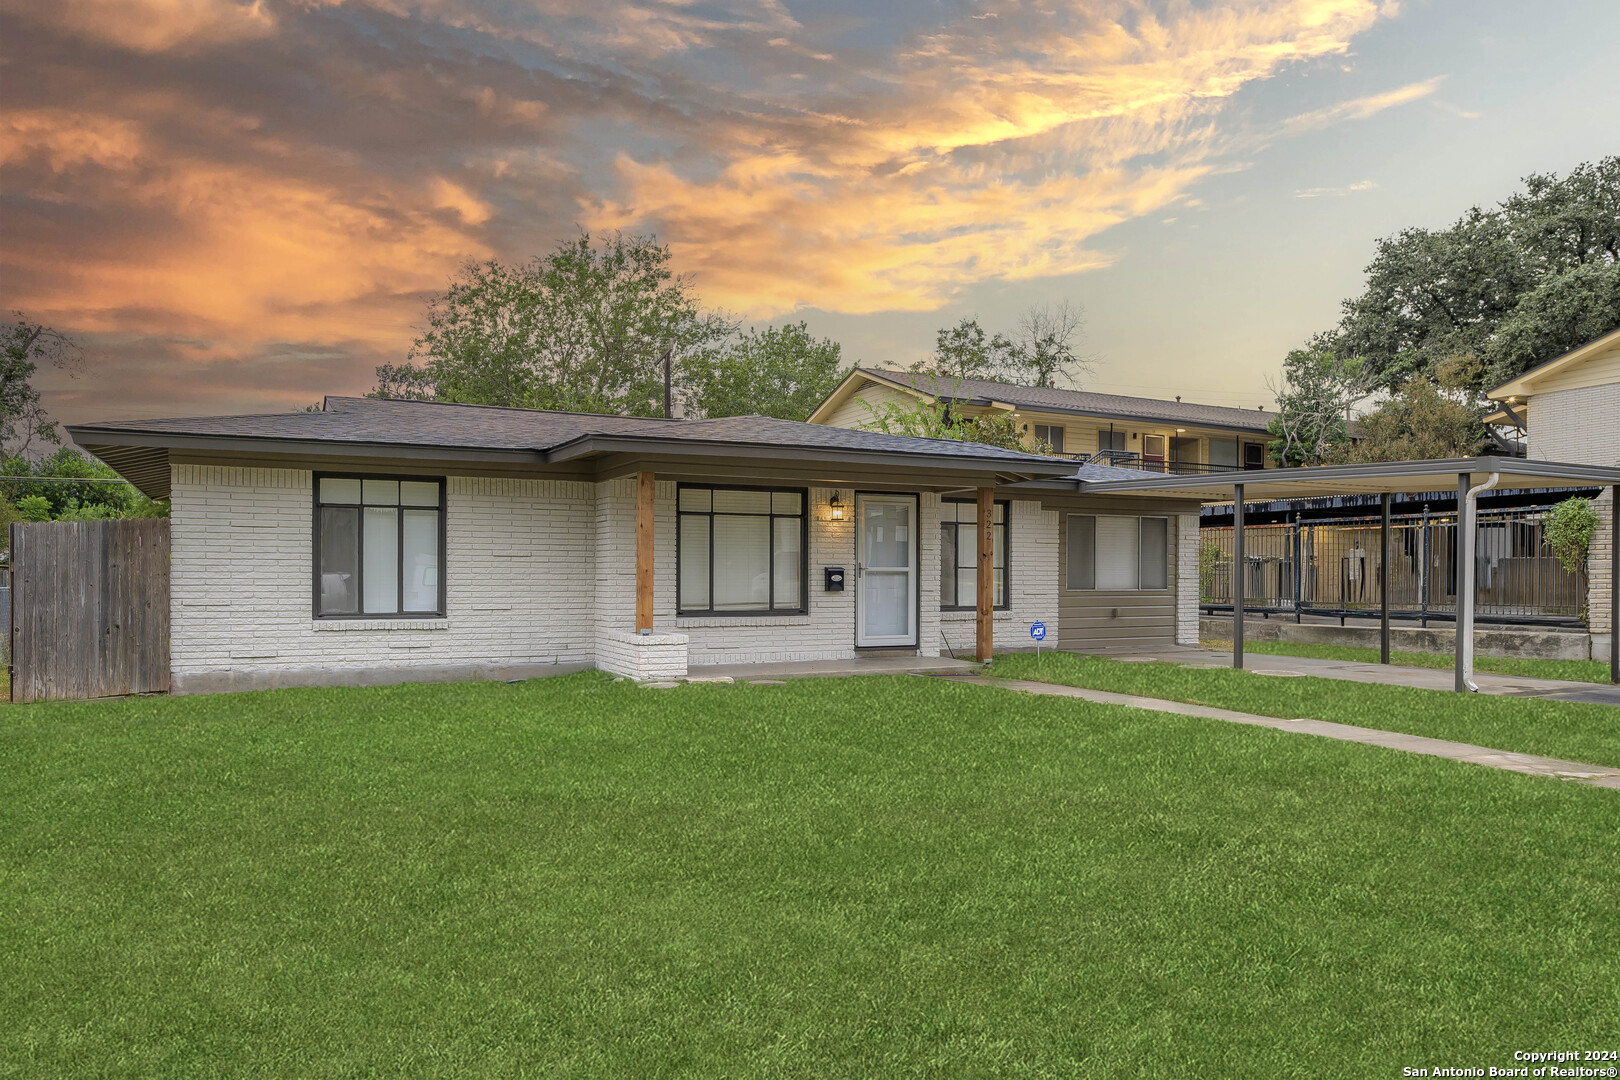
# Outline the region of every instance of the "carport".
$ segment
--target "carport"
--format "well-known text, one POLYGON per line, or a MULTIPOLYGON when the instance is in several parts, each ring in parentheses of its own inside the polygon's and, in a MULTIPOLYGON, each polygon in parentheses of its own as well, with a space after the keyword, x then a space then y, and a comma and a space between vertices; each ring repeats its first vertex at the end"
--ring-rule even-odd
MULTIPOLYGON (((1455 666, 1455 689, 1472 691, 1475 587, 1476 496, 1493 489, 1546 489, 1608 487, 1615 496, 1611 504, 1609 625, 1611 682, 1620 684, 1620 589, 1615 588, 1616 568, 1620 568, 1620 468, 1498 457, 1462 458, 1248 471, 1209 475, 1155 476, 1145 473, 1141 479, 1078 482, 1083 494, 1130 495, 1234 505, 1234 566, 1242 566, 1245 557, 1243 533, 1245 500, 1276 500, 1356 494, 1381 495, 1380 562, 1380 659, 1387 664, 1390 658, 1389 572, 1391 499, 1393 494, 1445 490, 1455 485, 1458 495, 1460 553, 1455 666)), ((1233 573, 1233 667, 1244 667, 1244 573, 1233 573)))

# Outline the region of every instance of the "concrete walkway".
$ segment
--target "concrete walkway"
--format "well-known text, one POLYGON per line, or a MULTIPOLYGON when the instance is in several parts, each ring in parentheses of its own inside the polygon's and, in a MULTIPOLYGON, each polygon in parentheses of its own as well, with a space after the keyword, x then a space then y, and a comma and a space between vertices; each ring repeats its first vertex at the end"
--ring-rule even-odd
POLYGON ((1462 743, 1309 719, 1284 719, 1146 697, 1039 682, 970 676, 954 680, 1019 692, 1081 699, 1094 702, 1214 719, 1379 746, 1540 776, 1568 780, 1620 790, 1620 769, 1502 751, 1462 743))
MULTIPOLYGON (((1454 691, 1453 669, 1436 669, 1287 656, 1279 656, 1249 652, 1245 656, 1245 670, 1282 677, 1304 675, 1353 681, 1454 691)), ((1543 698, 1620 706, 1620 687, 1603 684, 1529 678, 1476 672, 1474 680, 1484 694, 1543 698)), ((1231 651, 1175 646, 1158 649, 1096 654, 1105 659, 1128 661, 1158 660, 1195 666, 1230 668, 1231 651)))
POLYGON ((933 658, 902 652, 869 653, 854 659, 796 662, 695 665, 689 668, 689 676, 696 678, 730 677, 738 681, 779 680, 789 678, 822 677, 919 673, 977 673, 982 666, 972 660, 957 660, 947 657, 933 658))

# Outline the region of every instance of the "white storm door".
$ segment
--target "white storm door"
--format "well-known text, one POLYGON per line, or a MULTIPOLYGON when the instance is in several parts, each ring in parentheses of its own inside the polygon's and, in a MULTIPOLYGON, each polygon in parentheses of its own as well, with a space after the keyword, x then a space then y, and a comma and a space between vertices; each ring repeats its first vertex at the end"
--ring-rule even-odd
POLYGON ((856 495, 858 534, 856 608, 856 646, 917 646, 918 501, 915 496, 856 495))

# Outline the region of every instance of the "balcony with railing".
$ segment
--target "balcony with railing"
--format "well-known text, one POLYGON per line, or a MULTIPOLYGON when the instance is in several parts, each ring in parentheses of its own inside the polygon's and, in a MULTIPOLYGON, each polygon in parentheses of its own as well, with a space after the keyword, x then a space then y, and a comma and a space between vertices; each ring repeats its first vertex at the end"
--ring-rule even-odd
POLYGON ((1059 455, 1071 458, 1084 465, 1098 464, 1164 474, 1181 475, 1198 475, 1221 474, 1244 471, 1237 466, 1214 464, 1206 462, 1182 461, 1158 457, 1145 456, 1135 451, 1115 450, 1109 449, 1086 455, 1059 455))

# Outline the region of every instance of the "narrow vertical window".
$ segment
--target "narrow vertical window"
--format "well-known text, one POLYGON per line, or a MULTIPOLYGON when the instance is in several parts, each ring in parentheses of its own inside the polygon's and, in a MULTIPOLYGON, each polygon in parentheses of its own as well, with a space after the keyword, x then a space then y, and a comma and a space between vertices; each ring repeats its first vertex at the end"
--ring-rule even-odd
MULTIPOLYGON (((945 500, 941 530, 941 610, 971 610, 977 607, 977 505, 975 500, 945 500)), ((992 549, 993 587, 993 607, 1004 610, 1009 607, 1008 574, 1008 521, 1010 502, 997 500, 994 504, 992 549)))

